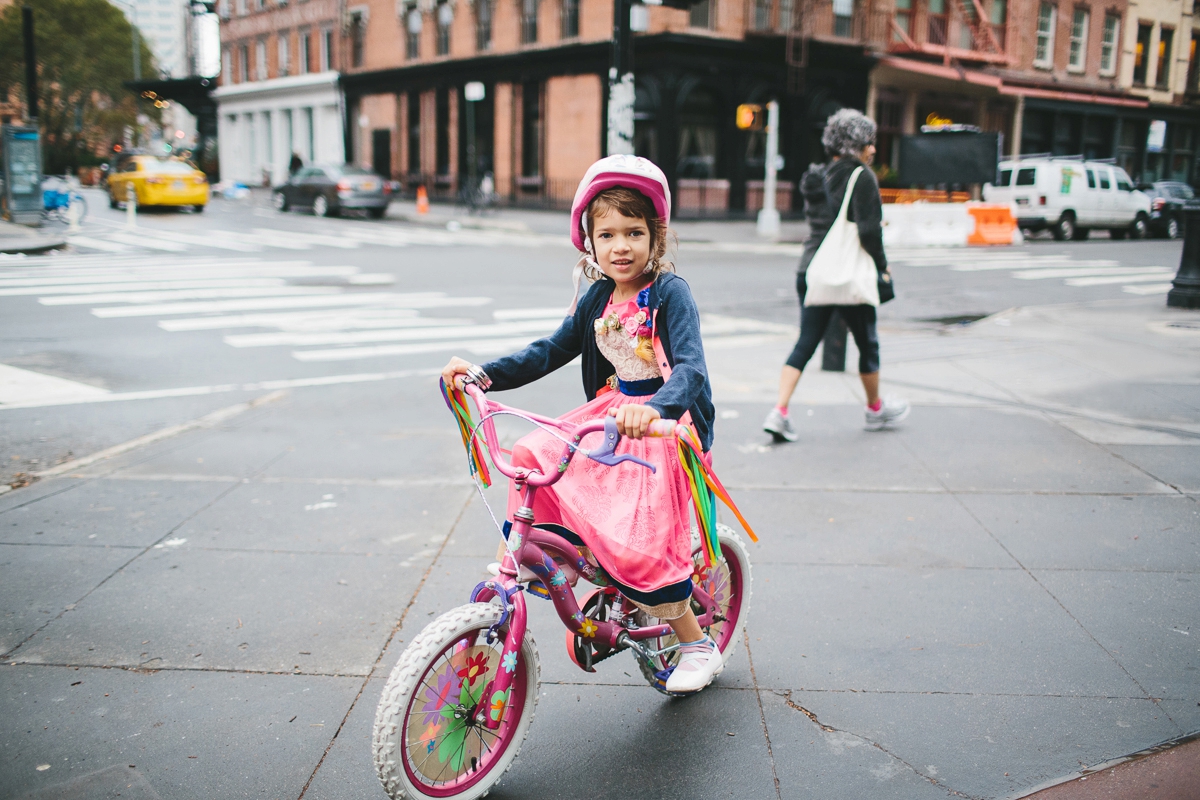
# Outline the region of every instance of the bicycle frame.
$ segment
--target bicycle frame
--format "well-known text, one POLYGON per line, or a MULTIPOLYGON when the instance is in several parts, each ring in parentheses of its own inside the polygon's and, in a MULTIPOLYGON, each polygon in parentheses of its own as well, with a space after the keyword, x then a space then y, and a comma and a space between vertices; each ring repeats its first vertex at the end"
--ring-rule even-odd
MULTIPOLYGON (((499 669, 491 687, 486 687, 482 696, 491 699, 494 710, 499 702, 499 713, 481 714, 477 720, 493 730, 499 727, 527 626, 525 599, 517 578, 522 565, 538 576, 564 625, 579 636, 614 649, 629 647, 644 655, 653 653, 639 643, 671 634, 672 628, 667 623, 638 629, 611 621, 587 619, 580 609, 569 580, 554 558, 557 553, 579 575, 600 588, 611 585, 603 568, 592 566, 568 540, 548 530, 532 527, 536 522, 532 511, 537 490, 559 481, 577 452, 591 457, 601 450, 589 452, 578 447, 585 435, 606 430, 605 420, 596 420, 577 425, 519 410, 488 399, 476 385, 467 382, 464 390, 471 396, 482 418, 480 426, 490 457, 497 470, 515 482, 522 502, 514 517, 498 578, 479 583, 471 594, 471 602, 486 602, 502 597, 504 613, 496 628, 509 624, 501 662, 514 664, 513 670, 499 669), (555 474, 550 475, 516 466, 503 460, 493 418, 498 413, 514 413, 565 432, 573 443, 565 446, 555 474)), ((691 593, 704 611, 697 619, 702 628, 714 623, 719 606, 695 581, 691 593)), ((610 422, 607 451, 611 452, 620 438, 610 422)), ((670 426, 662 426, 657 435, 669 435, 670 426)))

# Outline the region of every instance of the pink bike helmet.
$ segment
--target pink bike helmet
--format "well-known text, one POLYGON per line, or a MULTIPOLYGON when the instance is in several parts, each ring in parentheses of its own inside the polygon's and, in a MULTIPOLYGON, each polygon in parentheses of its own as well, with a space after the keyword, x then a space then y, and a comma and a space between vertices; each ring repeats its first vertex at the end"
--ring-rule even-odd
POLYGON ((612 155, 599 160, 590 167, 580 183, 573 201, 571 213, 571 238, 574 245, 580 252, 585 250, 584 240, 583 217, 590 203, 599 193, 616 186, 637 190, 650 199, 665 225, 670 223, 671 197, 666 177, 660 168, 647 159, 630 155, 612 155))

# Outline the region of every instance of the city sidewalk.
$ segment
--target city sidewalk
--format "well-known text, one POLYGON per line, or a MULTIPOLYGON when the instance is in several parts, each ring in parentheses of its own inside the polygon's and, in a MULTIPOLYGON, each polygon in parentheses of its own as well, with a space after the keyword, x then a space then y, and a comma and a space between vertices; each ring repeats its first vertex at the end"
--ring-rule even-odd
POLYGON ((37 229, 0 220, 0 254, 37 254, 65 247, 67 243, 64 237, 54 231, 45 229, 37 229))
MULTIPOLYGON (((801 437, 797 444, 773 446, 758 427, 772 400, 778 349, 765 340, 708 353, 719 413, 716 468, 762 539, 751 547, 754 583, 746 639, 716 684, 695 698, 669 701, 646 686, 628 655, 583 674, 566 659, 561 628, 547 604, 530 598, 531 631, 541 646, 541 696, 529 740, 493 797, 696 798, 1017 798, 1200 730, 1200 595, 1200 402, 1200 326, 1194 313, 1167 311, 1156 298, 1013 311, 947 330, 886 330, 884 386, 913 400, 913 415, 894 431, 864 433, 856 375, 806 373, 794 410, 801 437)), ((462 443, 429 378, 303 389, 225 419, 0 496, 1 717, 12 722, 0 746, 0 797, 94 796, 114 788, 125 798, 383 798, 370 760, 370 729, 383 684, 404 647, 428 622, 464 601, 494 553, 497 532, 466 477, 462 443)), ((578 376, 564 371, 504 398, 515 405, 549 410, 577 403, 578 376)), ((7 424, 27 423, 35 414, 13 410, 7 424)), ((502 508, 503 485, 486 492, 502 508)))

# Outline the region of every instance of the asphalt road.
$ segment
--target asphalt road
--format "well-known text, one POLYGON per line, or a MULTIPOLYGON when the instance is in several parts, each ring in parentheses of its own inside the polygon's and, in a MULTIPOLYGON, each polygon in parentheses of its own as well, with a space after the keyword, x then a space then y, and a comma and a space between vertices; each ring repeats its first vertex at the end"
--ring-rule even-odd
MULTIPOLYGON (((571 296, 565 215, 508 213, 465 228, 276 213, 259 201, 214 200, 205 213, 141 213, 136 231, 98 201, 68 255, 0 261, 0 480, 18 487, 0 496, 0 717, 17 722, 0 735, 0 797, 125 789, 124 797, 383 797, 370 765, 368 729, 385 678, 404 646, 428 620, 464 601, 494 549, 495 529, 467 480, 460 443, 431 376, 453 352, 482 361, 553 328, 571 296), (142 438, 152 439, 97 461, 71 462, 142 438)), ((541 647, 543 691, 530 741, 494 796, 595 797, 1015 797, 1094 765, 1200 730, 1197 579, 1200 412, 1197 317, 1162 308, 1180 243, 1036 240, 1019 249, 891 252, 899 299, 881 310, 884 388, 910 397, 915 412, 897 432, 864 434, 855 376, 808 371, 794 406, 802 442, 776 448, 757 430, 796 328, 795 244, 761 246, 738 225, 681 223, 676 263, 698 297, 718 408, 716 467, 764 538, 753 550, 756 585, 746 645, 713 688, 684 703, 659 697, 619 658, 588 676, 564 658, 560 624, 534 600, 532 629, 541 647)), ((539 413, 558 414, 580 403, 578 376, 570 367, 507 399, 539 413)))

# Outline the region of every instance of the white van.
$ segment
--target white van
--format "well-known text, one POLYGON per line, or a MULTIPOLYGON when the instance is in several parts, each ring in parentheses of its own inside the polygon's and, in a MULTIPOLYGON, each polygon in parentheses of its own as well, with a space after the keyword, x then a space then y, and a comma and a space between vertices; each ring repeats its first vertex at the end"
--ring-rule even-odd
POLYGON ((1013 204, 1018 225, 1023 231, 1035 231, 1049 228, 1056 240, 1086 239, 1091 229, 1108 229, 1113 239, 1142 238, 1148 234, 1151 198, 1136 189, 1124 170, 1110 163, 1066 158, 1040 158, 1000 162, 1000 181, 996 185, 985 184, 983 191, 984 201, 1013 204))

